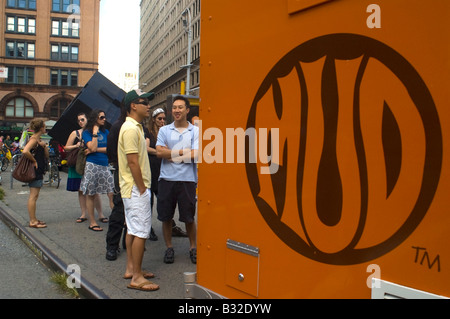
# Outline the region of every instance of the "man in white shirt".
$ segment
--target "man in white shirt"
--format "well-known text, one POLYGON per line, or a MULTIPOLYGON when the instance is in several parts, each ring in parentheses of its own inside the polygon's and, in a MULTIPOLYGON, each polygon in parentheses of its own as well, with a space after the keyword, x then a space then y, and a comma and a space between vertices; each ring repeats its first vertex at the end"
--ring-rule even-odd
POLYGON ((197 176, 197 166, 196 159, 198 155, 199 143, 199 128, 191 124, 187 121, 187 116, 190 110, 189 100, 182 96, 174 97, 172 109, 172 113, 174 120, 172 124, 162 127, 159 131, 156 146, 157 156, 162 158, 161 169, 159 179, 157 204, 158 218, 163 224, 163 235, 167 248, 164 258, 165 263, 174 263, 174 252, 172 242, 172 220, 177 202, 180 216, 180 221, 185 223, 187 233, 190 243, 190 258, 192 263, 196 264, 196 227, 195 220, 196 198, 197 176))

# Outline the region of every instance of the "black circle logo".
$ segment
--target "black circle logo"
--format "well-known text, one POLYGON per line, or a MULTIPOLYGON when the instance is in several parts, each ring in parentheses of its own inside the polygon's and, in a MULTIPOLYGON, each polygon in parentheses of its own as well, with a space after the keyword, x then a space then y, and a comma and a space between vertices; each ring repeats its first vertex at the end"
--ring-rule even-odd
POLYGON ((276 64, 261 84, 252 105, 246 128, 267 127, 267 123, 280 124, 280 141, 272 141, 269 133, 268 143, 279 142, 279 169, 274 175, 262 176, 257 163, 246 162, 247 177, 255 203, 266 222, 275 234, 292 249, 306 257, 326 264, 347 265, 362 263, 375 259, 394 249, 413 233, 425 216, 432 202, 440 179, 443 153, 442 134, 438 113, 432 97, 423 79, 406 59, 386 44, 364 36, 352 34, 332 34, 310 40, 293 49, 276 64))

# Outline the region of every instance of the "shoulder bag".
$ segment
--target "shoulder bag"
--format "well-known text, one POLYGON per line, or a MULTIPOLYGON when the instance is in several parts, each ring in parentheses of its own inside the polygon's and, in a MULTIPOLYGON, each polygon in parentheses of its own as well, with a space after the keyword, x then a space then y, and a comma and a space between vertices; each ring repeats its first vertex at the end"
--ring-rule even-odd
MULTIPOLYGON (((72 167, 76 166, 78 155, 79 152, 81 148, 81 146, 79 147, 77 147, 70 151, 69 151, 66 159, 68 167, 72 167)), ((80 138, 78 131, 77 129, 76 133, 79 140, 80 139, 82 141, 80 138)))
POLYGON ((77 159, 75 167, 76 172, 80 175, 84 175, 84 173, 86 162, 86 153, 85 155, 86 146, 85 148, 84 146, 79 148, 79 151, 77 155, 77 159))
POLYGON ((34 163, 24 155, 22 155, 12 173, 12 177, 17 180, 26 183, 33 181, 36 177, 36 173, 34 165, 34 163))
POLYGON ((69 152, 66 159, 67 163, 68 166, 71 167, 76 166, 77 159, 79 151, 80 151, 80 147, 77 147, 69 152))

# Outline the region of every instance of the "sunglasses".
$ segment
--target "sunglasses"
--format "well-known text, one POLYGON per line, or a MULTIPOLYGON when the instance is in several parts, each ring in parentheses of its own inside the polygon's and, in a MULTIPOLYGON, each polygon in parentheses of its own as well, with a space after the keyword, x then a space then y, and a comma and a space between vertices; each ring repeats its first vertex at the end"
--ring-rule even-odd
POLYGON ((139 101, 132 104, 138 104, 146 106, 150 105, 149 104, 149 102, 147 101, 139 101))
POLYGON ((106 116, 101 116, 100 115, 99 120, 105 120, 106 118, 106 116))
POLYGON ((158 117, 155 119, 160 120, 166 120, 166 118, 164 117, 158 117))
POLYGON ((85 119, 83 118, 79 119, 78 118, 78 122, 85 122, 85 119))

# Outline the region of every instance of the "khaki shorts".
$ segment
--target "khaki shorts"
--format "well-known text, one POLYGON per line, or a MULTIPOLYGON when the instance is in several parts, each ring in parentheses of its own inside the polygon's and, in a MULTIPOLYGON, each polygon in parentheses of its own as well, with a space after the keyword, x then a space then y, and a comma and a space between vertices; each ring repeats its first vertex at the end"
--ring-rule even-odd
POLYGON ((137 188, 134 184, 132 191, 131 198, 122 198, 123 202, 125 211, 125 216, 127 227, 128 234, 136 237, 144 239, 148 239, 151 229, 151 220, 152 212, 151 214, 150 195, 150 191, 148 188, 142 196, 137 188))

